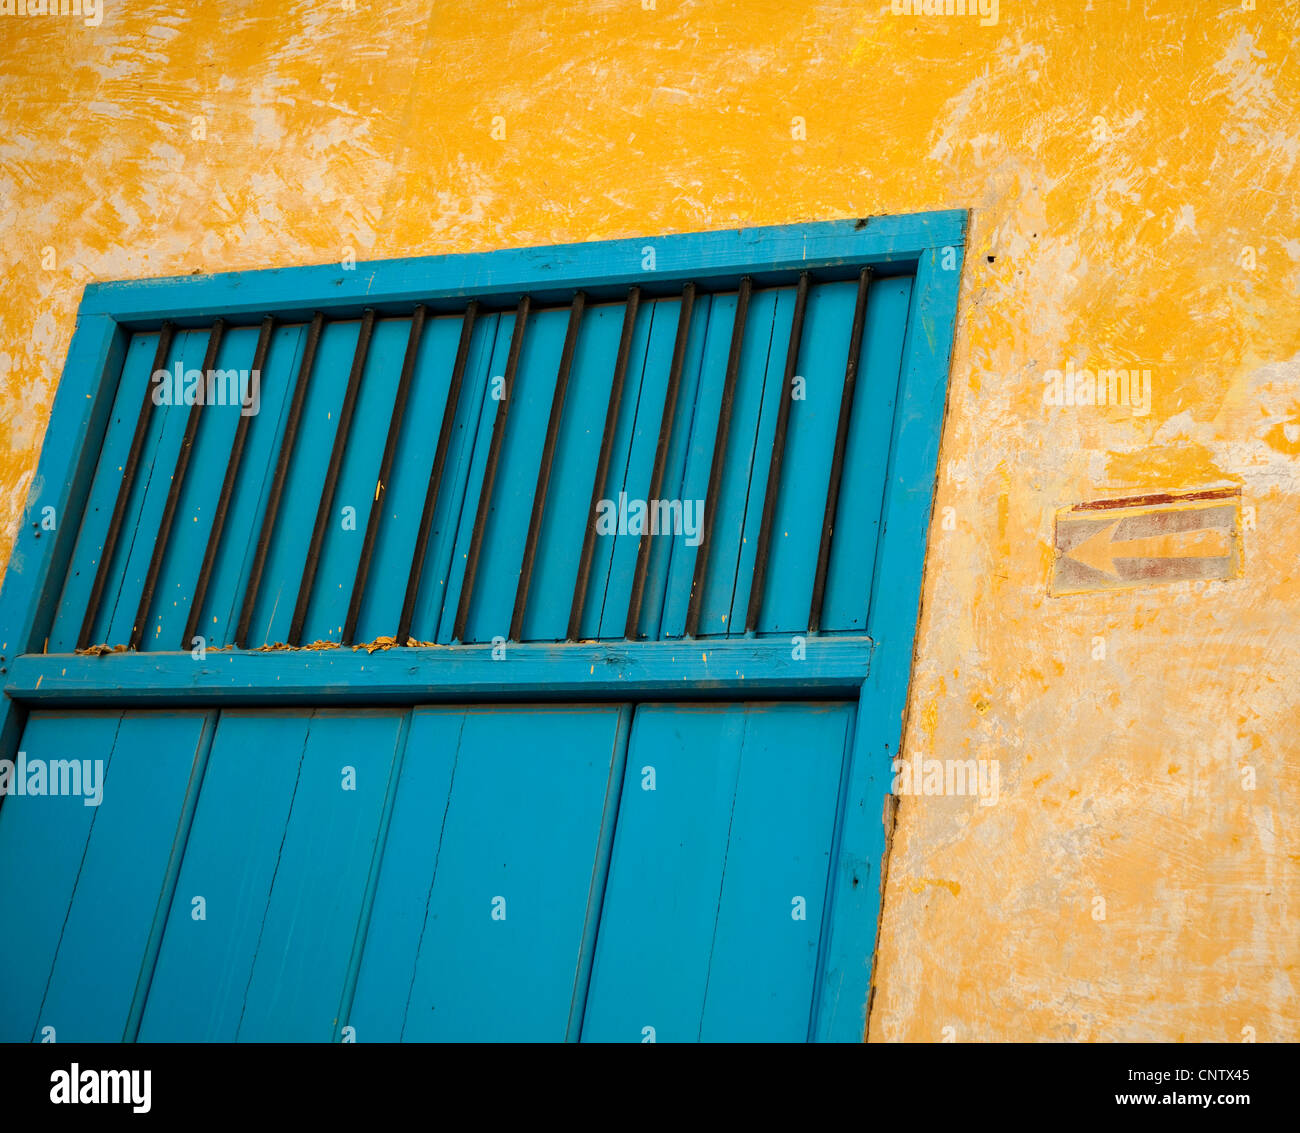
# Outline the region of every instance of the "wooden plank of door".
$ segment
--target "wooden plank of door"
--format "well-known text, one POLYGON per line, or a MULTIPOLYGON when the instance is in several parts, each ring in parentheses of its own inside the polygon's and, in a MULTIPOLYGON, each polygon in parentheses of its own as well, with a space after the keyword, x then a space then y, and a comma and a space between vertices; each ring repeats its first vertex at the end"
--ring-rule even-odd
POLYGON ((728 825, 736 787, 745 722, 744 705, 640 705, 635 713, 616 832, 582 1033, 583 1041, 696 1041, 708 982, 709 957, 726 863, 728 825))
MULTIPOLYGON (((196 764, 205 757, 210 735, 206 714, 152 711, 125 713, 118 727, 103 785, 103 799, 93 822, 39 1015, 38 1027, 53 1026, 60 1041, 117 1042, 124 1038, 140 976, 150 960, 146 953, 165 880, 184 836, 181 820, 188 791, 197 790, 196 764)), ((69 755, 66 736, 61 734, 51 758, 69 755)), ((104 758, 107 751, 91 749, 84 758, 104 758)))
POLYGON ((238 1036, 239 1041, 328 1041, 338 1036, 336 1014, 345 989, 354 942, 365 907, 367 883, 381 832, 381 823, 397 755, 403 713, 382 711, 344 712, 318 710, 311 720, 301 770, 248 985, 238 1036))
MULTIPOLYGON (((592 918, 599 914, 601 846, 610 826, 609 792, 618 790, 625 711, 616 706, 502 706, 465 709, 454 776, 441 830, 425 819, 427 849, 421 857, 386 856, 385 870, 428 870, 431 856, 437 862, 427 900, 427 915, 409 983, 409 1004, 401 1037, 408 1041, 559 1041, 566 1038, 581 989, 592 918)), ((444 721, 413 728, 406 764, 433 757, 426 744, 450 725, 444 721)), ((380 911, 393 907, 391 888, 411 887, 411 882, 382 876, 370 933, 383 932, 380 911)), ((358 989, 358 1006, 367 991, 366 956, 358 989)))
POLYGON ((189 1042, 194 1041, 233 1042, 237 1036, 253 964, 300 772, 311 712, 223 711, 217 726, 203 786, 144 1011, 139 1037, 141 1041, 189 1042))
POLYGON ((750 1042, 805 1042, 818 978, 819 948, 844 755, 854 713, 847 704, 750 704, 735 802, 730 815, 728 850, 709 962, 709 977, 698 1037, 703 1041, 750 1042))
MULTIPOLYGON (((32 796, 16 792, 16 784, 10 781, 0 811, 0 860, 6 864, 0 872, 0 909, 5 910, 5 962, 0 965, 0 1042, 27 1042, 41 1038, 35 1028, 93 824, 101 808, 85 805, 85 796, 32 796)), ((18 747, 25 760, 69 756, 104 759, 107 773, 122 713, 31 713, 18 747)))
POLYGON ((637 709, 583 1032, 584 1041, 807 1040, 818 977, 818 959, 846 736, 853 713, 848 705, 811 703, 757 704, 649 705, 637 709))

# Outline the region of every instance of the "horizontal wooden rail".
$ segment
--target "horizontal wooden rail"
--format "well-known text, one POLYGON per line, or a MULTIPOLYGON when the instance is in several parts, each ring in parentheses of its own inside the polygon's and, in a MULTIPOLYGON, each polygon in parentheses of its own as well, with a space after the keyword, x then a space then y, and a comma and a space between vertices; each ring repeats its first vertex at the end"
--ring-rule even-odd
POLYGON ((868 262, 883 276, 888 265, 914 263, 923 250, 964 244, 966 213, 955 210, 903 216, 883 216, 715 232, 690 233, 576 244, 357 263, 352 271, 338 264, 88 284, 79 313, 106 314, 129 328, 152 327, 167 319, 182 327, 204 325, 219 311, 231 325, 256 324, 269 314, 281 321, 309 320, 317 310, 332 318, 359 317, 367 307, 381 314, 407 314, 415 303, 426 303, 431 311, 460 310, 471 296, 508 310, 526 293, 536 305, 570 302, 575 289, 583 288, 591 301, 625 298, 628 286, 640 285, 648 296, 676 294, 687 279, 706 290, 734 288, 745 274, 759 287, 786 272, 806 271, 850 279, 868 262))
POLYGON ((474 700, 644 699, 655 696, 725 698, 844 695, 855 698, 868 674, 873 642, 860 636, 806 637, 802 646, 787 636, 687 641, 433 646, 379 649, 351 648, 210 652, 200 661, 187 653, 29 654, 13 660, 4 693, 29 708, 282 705, 406 704, 474 700))

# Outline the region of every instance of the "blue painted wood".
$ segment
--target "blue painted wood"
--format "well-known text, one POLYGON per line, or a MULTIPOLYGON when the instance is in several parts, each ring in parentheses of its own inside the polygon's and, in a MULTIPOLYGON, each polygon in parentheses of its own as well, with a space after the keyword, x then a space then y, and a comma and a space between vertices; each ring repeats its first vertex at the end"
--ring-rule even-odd
MULTIPOLYGON (((644 342, 634 338, 634 365, 629 365, 629 383, 624 402, 626 428, 616 435, 615 460, 610 463, 618 476, 607 498, 617 506, 621 492, 629 502, 648 500, 680 301, 662 300, 643 305, 642 311, 647 315, 644 342)), ((598 547, 607 554, 597 557, 605 575, 596 636, 603 639, 623 639, 640 540, 630 529, 598 537, 598 547)))
MULTIPOLYGON (((399 435, 397 458, 382 496, 383 515, 373 552, 370 575, 358 618, 356 640, 364 642, 396 634, 427 487, 461 331, 461 316, 442 316, 426 320, 399 435)), ((436 587, 440 595, 442 574, 434 572, 433 561, 441 556, 436 527, 426 556, 430 559, 422 585, 436 587)), ((466 391, 475 387, 474 373, 468 372, 462 388, 466 391)), ((445 468, 451 470, 455 456, 454 440, 445 468)), ((374 412, 383 419, 382 407, 374 412)))
POLYGON ((876 643, 869 674, 860 694, 857 728, 833 883, 831 937, 814 1033, 820 1041, 861 1041, 864 1035, 880 894, 879 864, 886 848, 881 809, 892 780, 890 762, 899 756, 920 598, 927 529, 930 521, 944 403, 947 392, 961 260, 959 247, 953 270, 944 270, 942 250, 927 251, 921 258, 915 283, 914 310, 905 348, 899 410, 895 416, 891 461, 868 627, 876 643))
MULTIPOLYGON (((132 630, 191 408, 183 404, 164 404, 153 407, 147 437, 113 561, 113 568, 104 591, 96 632, 92 639, 97 642, 122 643, 129 641, 132 630)), ((207 347, 208 331, 178 333, 172 345, 171 366, 180 365, 183 372, 201 369, 207 347)))
POLYGON ((446 574, 446 584, 436 638, 427 638, 444 644, 452 641, 460 596, 464 581, 479 497, 484 481, 492 432, 505 389, 504 376, 516 319, 514 313, 498 315, 485 378, 485 386, 478 415, 466 444, 464 505, 457 510, 455 531, 449 533, 452 541, 452 554, 446 574))
POLYGON ((829 560, 821 624, 826 631, 863 632, 872 591, 876 551, 898 387, 911 286, 907 278, 876 281, 869 288, 860 367, 845 452, 845 469, 853 471, 842 478, 829 560))
MULTIPOLYGON (((626 303, 611 303, 588 307, 584 313, 554 457, 550 485, 522 634, 524 641, 559 641, 565 638, 588 516, 585 509, 596 469, 626 303)), ((629 373, 624 396, 635 389, 634 371, 629 373)))
MULTIPOLYGON (((729 444, 725 497, 731 516, 718 531, 722 537, 712 551, 716 556, 710 571, 720 607, 717 622, 728 635, 743 635, 770 462, 795 302, 794 289, 769 292, 773 305, 762 372, 741 389, 729 444), (743 421, 745 429, 734 428, 743 421)), ((751 303, 751 319, 756 310, 751 303)))
POLYGON ((594 960, 583 1029, 583 1041, 641 1042, 650 1026, 656 1041, 696 1041, 706 992, 718 897, 726 866, 727 832, 740 761, 746 714, 742 705, 642 705, 635 715, 599 939, 594 960))
POLYGON ((138 974, 123 1037, 124 1041, 137 1041, 145 1006, 156 968, 162 940, 188 844, 199 797, 204 783, 218 716, 216 712, 205 714, 196 757, 190 769, 175 833, 173 837, 145 948, 145 957, 138 974))
POLYGON ((604 794, 604 803, 594 865, 590 875, 583 935, 576 976, 573 987, 566 1036, 568 1043, 581 1041, 592 966, 607 885, 619 804, 626 772, 626 759, 634 710, 632 705, 621 705, 618 714, 617 729, 604 794))
MULTIPOLYGON (((246 586, 251 573, 256 544, 266 508, 279 447, 284 432, 306 341, 307 327, 301 324, 276 328, 260 380, 260 407, 250 426, 240 472, 209 587, 207 602, 198 626, 209 647, 224 647, 233 643, 246 586)), ((177 643, 165 643, 164 648, 176 648, 177 643)))
MULTIPOLYGON (((115 1042, 125 1038, 141 970, 151 963, 147 946, 180 827, 187 791, 192 785, 196 761, 203 759, 206 718, 201 713, 125 713, 117 730, 103 786, 103 799, 93 822, 37 1021, 36 1039, 45 1025, 54 1027, 60 1041, 115 1042)), ((57 740, 56 754, 47 757, 106 758, 107 751, 70 752, 57 740)))
MULTIPOLYGON (((451 793, 437 845, 437 862, 402 1035, 408 1041, 560 1041, 568 1034, 587 930, 595 871, 621 713, 616 708, 542 707, 466 708, 451 793), (517 744, 519 734, 529 735, 529 745, 517 744)), ((419 746, 410 748, 408 760, 426 756, 419 746)))
MULTIPOLYGON (((241 404, 205 404, 200 412, 192 453, 156 585, 155 594, 140 647, 145 650, 176 650, 186 626, 195 584, 199 576, 236 429, 241 417, 241 404)), ((231 328, 222 339, 215 364, 218 371, 250 369, 259 334, 257 328, 231 328)), ((179 418, 190 411, 160 406, 158 411, 179 418)))
POLYGON ((636 711, 611 866, 583 1028, 583 1041, 647 1041, 676 1041, 765 1039, 804 1042, 807 1034, 844 741, 851 710, 841 705, 666 705, 640 706, 636 711), (795 896, 805 897, 808 920, 793 919, 795 896))
MULTIPOLYGON (((735 605, 747 598, 760 508, 753 506, 753 468, 770 454, 773 406, 780 393, 771 371, 780 369, 781 351, 771 344, 787 335, 791 290, 757 291, 749 317, 719 497, 713 504, 709 569, 704 573, 702 637, 728 633, 735 605)), ((864 384, 878 383, 880 391, 857 399, 841 512, 844 516, 829 579, 830 616, 823 619, 829 631, 861 630, 873 552, 885 448, 881 441, 889 428, 891 377, 907 303, 895 304, 907 287, 905 275, 877 282, 868 311, 864 384), (857 519, 857 515, 876 512, 875 520, 857 519)), ((528 522, 515 513, 530 510, 545 414, 566 313, 554 310, 536 312, 515 383, 520 395, 501 455, 501 478, 485 527, 482 586, 472 605, 468 639, 485 641, 500 635, 502 610, 519 578, 518 561, 528 522), (472 624, 481 605, 483 626, 472 624)), ((326 518, 321 562, 308 612, 307 640, 338 639, 369 510, 376 496, 375 473, 410 318, 404 316, 380 320, 367 365, 355 426, 342 461, 338 514, 326 518)), ((305 426, 291 465, 285 509, 274 537, 257 618, 267 624, 264 635, 254 628, 253 642, 273 642, 284 635, 274 622, 286 603, 286 588, 296 596, 316 496, 351 355, 353 323, 328 326, 309 398, 305 426)), ((669 315, 678 306, 675 296, 645 302, 633 345, 628 396, 624 399, 605 498, 639 500, 649 495, 649 471, 672 334, 669 315)), ((218 477, 206 475, 227 452, 236 414, 203 414, 195 451, 195 475, 187 478, 144 645, 165 644, 172 622, 184 617, 215 500, 218 477)), ((559 629, 531 624, 538 617, 557 619, 579 542, 571 529, 587 518, 565 504, 564 482, 579 479, 595 442, 593 393, 576 385, 561 421, 563 437, 557 462, 562 480, 542 517, 540 600, 535 600, 525 636, 537 640, 557 640, 559 629)), ((484 448, 479 443, 495 415, 494 405, 481 403, 477 428, 468 427, 474 411, 472 398, 463 417, 469 446, 454 446, 430 558, 428 576, 444 608, 427 612, 444 622, 447 584, 458 590, 475 509, 455 490, 466 466, 481 475, 484 448), (447 571, 440 569, 442 554, 454 554, 447 571), (460 526, 455 536, 443 527, 453 521, 460 526)), ((103 633, 110 641, 121 634, 132 594, 157 534, 155 519, 169 476, 154 480, 153 471, 170 467, 178 441, 176 418, 188 418, 187 406, 180 413, 160 411, 145 456, 145 468, 129 520, 144 535, 120 549, 123 577, 106 604, 120 608, 103 633)), ((234 505, 245 522, 226 539, 217 573, 217 611, 203 619, 214 647, 224 626, 227 597, 238 593, 240 568, 246 568, 275 438, 291 383, 285 380, 272 398, 274 425, 253 430, 261 462, 246 472, 234 505)), ((689 435, 692 455, 684 483, 676 478, 676 450, 660 497, 698 499, 716 433, 718 408, 706 399, 720 387, 730 335, 717 322, 700 349, 711 345, 714 357, 704 362, 703 402, 691 398, 681 445, 689 435)), ((585 637, 620 638, 638 537, 627 532, 598 541, 582 632, 585 637)), ((388 492, 395 508, 382 529, 375 557, 391 569, 399 569, 415 535, 414 508, 423 469, 417 434, 407 431, 411 452, 398 465, 406 499, 388 492)), ((676 632, 673 614, 663 617, 662 593, 679 593, 681 576, 694 561, 694 549, 668 546, 673 536, 653 536, 648 592, 650 616, 663 621, 669 636, 676 632)), ((579 370, 587 358, 600 375, 613 364, 612 319, 599 315, 622 309, 621 297, 612 304, 596 304, 579 340, 579 370), (606 323, 603 342, 591 338, 606 323)), ((452 352, 452 327, 459 315, 432 320, 447 333, 427 338, 421 367, 439 363, 446 374, 452 352)), ((233 327, 217 364, 225 369, 233 357, 251 352, 255 329, 233 327)), ((395 590, 372 585, 362 607, 395 603, 395 590)), ((103 514, 114 486, 113 463, 106 463, 100 493, 104 497, 92 513, 103 514)), ((125 444, 126 415, 105 442, 106 459, 125 444)), ((180 335, 174 353, 195 352, 206 331, 180 335)), ((814 368, 827 349, 814 338, 809 361, 814 368)), ((472 505, 479 484, 472 473, 463 476, 472 505)), ((447 640, 449 626, 433 633, 430 621, 422 637, 447 640)), ((361 637, 381 636, 385 625, 378 620, 372 633, 368 622, 361 637)), ((441 397, 417 399, 427 416, 441 397)), ((687 396, 697 369, 690 364, 684 377, 687 396)), ((813 287, 815 308, 818 290, 848 286, 822 282, 813 287)), ((492 352, 504 356, 499 325, 492 352)), ((787 479, 800 477, 800 461, 795 459, 787 479)), ((802 545, 796 554, 800 563, 812 556, 802 545)), ((793 431, 797 437, 804 414, 797 414, 793 431)), ((765 233, 762 239, 780 241, 780 234, 765 233)), ((791 489, 789 499, 800 500, 802 493, 791 489)), ((129 383, 121 384, 124 406, 129 383)), ((292 356, 279 352, 281 366, 292 356)), ((298 344, 303 330, 293 327, 298 344)))
POLYGON ((748 705, 739 781, 729 820, 728 850, 710 953, 709 975, 698 1036, 703 1041, 752 1042, 806 1042, 818 971, 819 946, 842 769, 854 717, 851 704, 748 705))
MULTIPOLYGON (((725 375, 737 304, 736 294, 720 294, 713 297, 703 352, 699 380, 695 390, 693 419, 680 491, 682 500, 707 501, 710 468, 721 407, 725 375)), ((661 636, 674 639, 683 636, 698 548, 681 539, 672 539, 670 546, 667 586, 661 624, 661 636)), ((704 523, 710 522, 710 516, 704 515, 704 523)))
MULTIPOLYGON (((611 453, 602 498, 617 503, 620 492, 626 488, 629 461, 635 438, 639 395, 658 304, 644 301, 639 306, 630 347, 625 382, 611 448, 611 453)), ((616 534, 597 535, 594 547, 580 631, 581 640, 594 640, 600 638, 616 544, 619 540, 616 534)))
MULTIPOLYGON (((722 456, 722 481, 712 514, 705 514, 705 522, 712 530, 708 549, 709 557, 702 583, 703 587, 698 637, 721 636, 730 632, 729 620, 736 579, 736 567, 745 520, 751 470, 764 388, 768 375, 777 293, 772 291, 754 294, 750 302, 725 452, 722 456)), ((706 436, 711 432, 710 455, 716 440, 717 421, 703 423, 706 436)))
POLYGON ((337 1014, 365 901, 367 882, 395 760, 402 715, 388 712, 345 714, 318 709, 312 719, 288 825, 279 855, 238 1032, 239 1041, 328 1041, 337 1036, 337 1014), (353 770, 352 787, 347 787, 349 767, 353 770))
MULTIPOLYGON (((461 532, 461 518, 469 495, 474 454, 486 452, 495 403, 490 400, 489 380, 500 349, 498 367, 504 369, 509 333, 504 338, 499 315, 482 315, 476 320, 455 426, 444 471, 444 486, 440 491, 431 538, 410 633, 418 641, 450 642, 464 564, 463 551, 457 556, 457 542, 461 532)), ((481 483, 481 460, 478 479, 473 483, 481 483)), ((436 445, 436 430, 431 443, 436 445)))
MULTIPOLYGON (((803 398, 792 402, 787 430, 785 455, 771 537, 764 598, 757 631, 772 633, 801 634, 806 630, 845 370, 845 364, 856 294, 856 283, 848 282, 810 286, 797 373, 803 380, 803 398)), ((750 580, 742 569, 747 594, 750 580)), ((850 477, 858 471, 850 466, 850 477)))
MULTIPOLYGON (((528 319, 508 409, 507 424, 484 531, 483 542, 466 629, 465 641, 480 642, 508 636, 537 482, 537 476, 569 314, 567 309, 533 312, 528 319)), ((466 508, 463 523, 473 524, 474 509, 466 508)))
MULTIPOLYGON (((93 823, 101 808, 86 805, 84 797, 65 795, 56 797, 9 794, 0 809, 0 896, 0 910, 4 910, 5 962, 0 965, 0 1042, 31 1042, 93 823)), ((102 758, 109 770, 121 712, 86 714, 64 712, 55 714, 31 713, 18 748, 30 759, 73 758, 102 758)))
MULTIPOLYGON (((370 513, 376 497, 378 474, 410 330, 410 319, 391 319, 375 322, 335 493, 333 513, 328 523, 303 632, 303 641, 340 641, 370 513)), ((370 577, 371 586, 382 586, 383 578, 376 573, 370 577)))
MULTIPOLYGON (((672 431, 666 456, 664 478, 660 491, 661 498, 684 499, 683 480, 696 412, 696 399, 713 307, 712 295, 696 295, 672 431)), ((678 540, 668 537, 658 537, 652 543, 647 568, 647 577, 640 622, 640 632, 650 639, 660 638, 673 547, 678 540)))
MULTIPOLYGON (((322 333, 273 535, 249 630, 249 644, 284 642, 288 636, 336 429, 359 332, 358 322, 329 323, 322 333)), ((338 525, 340 518, 336 509, 330 527, 338 525)), ((304 644, 315 639, 304 633, 304 644)))
POLYGON ((139 1033, 140 1041, 189 1042, 232 1042, 237 1037, 252 969, 300 772, 311 712, 234 711, 223 712, 214 737, 202 791, 172 902, 139 1033), (203 897, 205 919, 195 920, 194 898, 203 897))
MULTIPOLYGON (((71 652, 74 647, 98 565, 143 396, 150 381, 158 334, 134 336, 125 357, 102 454, 91 483, 75 551, 50 635, 52 643, 71 652)), ((154 407, 137 471, 135 487, 128 503, 113 560, 117 565, 103 591, 95 625, 94 641, 107 637, 111 617, 144 494, 164 423, 162 407, 154 407)), ((172 346, 172 358, 180 358, 180 351, 191 336, 177 334, 172 346)))
POLYGON ((220 310, 255 321, 268 312, 286 319, 320 309, 334 316, 358 317, 365 306, 404 314, 415 302, 490 297, 502 305, 512 305, 527 291, 539 302, 566 301, 574 289, 600 281, 592 299, 621 298, 629 285, 665 285, 665 294, 680 291, 680 281, 692 279, 710 287, 733 286, 747 272, 761 285, 773 273, 867 263, 900 264, 914 260, 918 250, 963 243, 966 212, 951 210, 901 216, 886 216, 507 250, 495 252, 368 262, 346 271, 339 264, 88 285, 82 307, 84 314, 106 314, 127 325, 149 325, 165 319, 194 319, 198 313, 220 310), (655 250, 654 271, 645 270, 647 246, 655 250))
POLYGON ((393 1042, 401 1040, 411 994, 411 986, 427 921, 429 898, 439 858, 442 833, 465 720, 463 708, 414 710, 406 738, 406 751, 397 790, 351 1008, 341 1024, 353 1027, 358 1042, 393 1042))
POLYGON ((374 654, 352 649, 210 653, 200 663, 187 654, 110 654, 102 657, 24 656, 14 663, 4 693, 13 700, 29 705, 276 704, 291 696, 299 704, 422 703, 519 694, 547 699, 602 698, 679 694, 684 688, 698 694, 834 692, 855 695, 866 675, 870 645, 865 637, 810 638, 804 659, 795 659, 786 639, 716 639, 704 645, 682 641, 593 644, 517 644, 507 647, 505 660, 493 660, 491 645, 378 650, 374 654))
MULTIPOLYGON (((113 406, 113 382, 123 366, 128 338, 111 319, 79 313, 35 476, 27 494, 0 596, 0 675, 6 671, 8 658, 42 648, 54 621, 59 596, 77 538, 78 518, 84 510, 101 438, 113 406), (46 507, 52 508, 56 523, 54 532, 41 530, 46 507)), ((0 698, 0 757, 11 757, 16 751, 23 721, 22 715, 8 698, 0 698)))
POLYGON ((389 836, 399 783, 404 769, 404 760, 413 713, 401 713, 393 763, 390 767, 378 829, 369 862, 360 911, 351 944, 351 950, 344 976, 342 993, 334 1014, 336 1042, 356 1042, 355 1028, 348 1030, 361 968, 364 946, 370 930, 385 847, 389 836))
MULTIPOLYGON (((94 453, 93 473, 78 524, 77 513, 65 513, 63 527, 76 525, 76 540, 49 631, 48 648, 54 652, 72 652, 76 647, 79 629, 87 606, 103 542, 107 532, 132 437, 157 348, 158 332, 133 335, 125 346, 119 373, 99 385, 105 399, 112 397, 112 408, 98 430, 103 436, 94 453)), ((65 373, 60 389, 77 375, 65 373)), ((58 421, 52 417, 51 429, 58 421)), ((83 386, 87 375, 81 374, 83 386)))

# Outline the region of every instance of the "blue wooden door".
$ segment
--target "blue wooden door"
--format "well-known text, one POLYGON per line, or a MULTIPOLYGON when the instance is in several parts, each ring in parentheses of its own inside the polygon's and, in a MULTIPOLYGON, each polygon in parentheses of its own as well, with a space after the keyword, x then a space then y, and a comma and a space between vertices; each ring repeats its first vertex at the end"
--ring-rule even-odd
POLYGON ((0 1033, 6 1040, 177 1041, 489 1041, 805 1039, 818 976, 828 872, 851 708, 840 703, 432 707, 409 710, 255 710, 34 714, 22 740, 24 774, 74 759, 103 765, 87 773, 82 794, 15 793, 0 811, 0 908, 24 910, 6 929, 12 961, 0 967, 0 1033))
POLYGON ((21 536, 0 597, 0 862, 0 925, 14 960, 0 967, 0 1037, 356 1041, 502 1038, 641 1041, 862 1037, 884 837, 875 817, 900 740, 946 385, 965 217, 950 213, 659 238, 641 240, 381 264, 347 279, 331 268, 88 288, 21 536), (102 800, 12 789, 27 763, 103 769, 102 800), (256 375, 256 403, 211 394, 256 375))

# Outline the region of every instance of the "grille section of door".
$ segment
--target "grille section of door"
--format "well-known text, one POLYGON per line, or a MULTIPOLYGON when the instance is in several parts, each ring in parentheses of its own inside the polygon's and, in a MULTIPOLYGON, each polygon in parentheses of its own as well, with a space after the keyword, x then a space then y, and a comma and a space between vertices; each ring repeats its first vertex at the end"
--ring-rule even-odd
POLYGON ((46 651, 209 648, 509 641, 638 640, 864 630, 914 276, 862 269, 845 279, 786 272, 787 281, 708 292, 687 281, 672 295, 573 296, 565 305, 519 302, 499 309, 473 300, 452 311, 418 305, 409 313, 251 325, 173 326, 133 332, 46 651))

